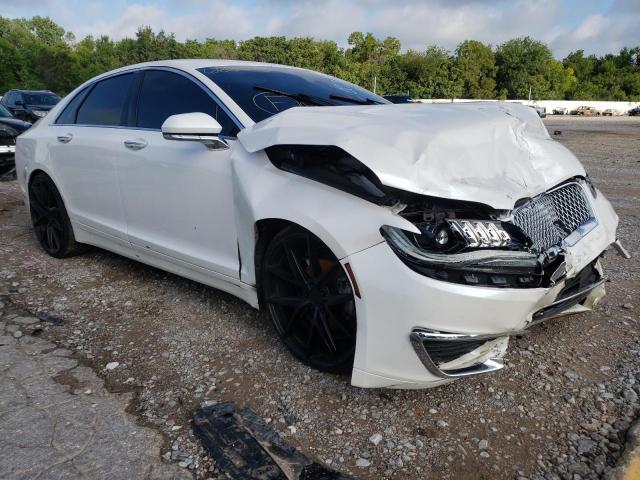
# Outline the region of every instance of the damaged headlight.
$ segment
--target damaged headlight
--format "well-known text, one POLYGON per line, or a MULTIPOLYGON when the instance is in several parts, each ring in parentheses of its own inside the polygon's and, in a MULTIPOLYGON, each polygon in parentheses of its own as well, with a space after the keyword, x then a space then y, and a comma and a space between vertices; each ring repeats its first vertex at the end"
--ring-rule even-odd
POLYGON ((518 237, 518 232, 510 231, 509 225, 496 221, 474 220, 448 220, 437 225, 421 228, 421 234, 417 234, 393 227, 383 225, 381 232, 389 245, 404 263, 417 272, 435 279, 464 284, 519 288, 540 286, 544 277, 538 256, 518 247, 524 247, 523 239, 518 237))

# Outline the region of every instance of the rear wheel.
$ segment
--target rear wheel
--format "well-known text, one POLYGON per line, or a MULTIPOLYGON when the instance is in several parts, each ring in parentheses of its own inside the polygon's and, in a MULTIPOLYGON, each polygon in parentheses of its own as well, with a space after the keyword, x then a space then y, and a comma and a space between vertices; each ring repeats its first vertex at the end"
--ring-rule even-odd
POLYGON ((298 226, 290 226, 277 233, 266 248, 261 271, 261 280, 263 299, 278 334, 290 351, 301 361, 318 370, 333 372, 346 372, 352 368, 356 341, 356 315, 354 298, 350 282, 342 266, 328 247, 316 236, 298 226))
POLYGON ((54 257, 59 258, 68 257, 80 253, 84 250, 84 245, 76 243, 68 215, 61 197, 53 181, 46 174, 38 173, 31 181, 29 187, 29 199, 31 219, 36 238, 45 252, 54 257))

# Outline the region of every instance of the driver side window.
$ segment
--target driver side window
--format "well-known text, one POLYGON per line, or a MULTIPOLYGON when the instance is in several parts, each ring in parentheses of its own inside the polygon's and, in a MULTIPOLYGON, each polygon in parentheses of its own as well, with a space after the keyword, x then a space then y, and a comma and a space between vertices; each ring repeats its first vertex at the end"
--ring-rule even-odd
POLYGON ((149 70, 145 72, 140 91, 136 126, 143 128, 155 129, 159 130, 164 122, 169 116, 183 113, 200 112, 215 117, 222 127, 222 135, 232 137, 236 136, 239 130, 235 124, 222 108, 199 86, 193 81, 179 74, 162 70, 149 70))

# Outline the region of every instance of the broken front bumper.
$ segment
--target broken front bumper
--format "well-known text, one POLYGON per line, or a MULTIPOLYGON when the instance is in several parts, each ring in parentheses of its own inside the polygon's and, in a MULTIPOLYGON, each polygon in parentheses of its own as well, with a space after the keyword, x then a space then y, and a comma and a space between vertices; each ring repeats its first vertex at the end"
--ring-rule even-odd
POLYGON ((608 201, 600 193, 594 203, 599 224, 565 251, 566 273, 550 288, 499 288, 464 285, 441 281, 421 275, 407 267, 385 242, 343 259, 351 264, 363 298, 357 300, 358 330, 352 385, 365 387, 420 388, 434 386, 462 376, 491 372, 501 369, 500 358, 506 350, 509 336, 517 335, 538 321, 554 316, 588 310, 604 295, 604 278, 600 269, 596 278, 580 279, 588 267, 595 268, 601 253, 616 241, 615 232, 618 220, 608 201), (442 356, 447 348, 453 351, 462 345, 459 357, 442 356), (433 359, 434 344, 441 358, 433 359), (469 351, 472 342, 476 342, 477 348, 469 351), (431 350, 425 347, 425 341, 431 342, 431 350), (448 339, 446 335, 458 335, 448 339))

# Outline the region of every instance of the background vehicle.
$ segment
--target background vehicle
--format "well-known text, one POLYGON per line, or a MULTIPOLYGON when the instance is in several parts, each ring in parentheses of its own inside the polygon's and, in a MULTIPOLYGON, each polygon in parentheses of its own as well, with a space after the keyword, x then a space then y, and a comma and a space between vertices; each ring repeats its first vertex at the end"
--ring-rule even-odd
POLYGON ((630 110, 629 109, 628 115, 632 116, 636 116, 640 115, 640 106, 637 106, 630 110))
POLYGON ((546 116, 546 109, 547 108, 538 106, 530 105, 530 108, 533 108, 537 113, 540 118, 545 118, 546 116))
POLYGON ((418 103, 420 103, 414 100, 408 95, 399 95, 393 94, 391 95, 384 95, 383 98, 384 98, 392 103, 397 104, 418 103))
POLYGON ((620 113, 618 110, 609 108, 602 111, 602 116, 616 116, 620 114, 620 113))
POLYGON ((581 106, 576 109, 571 111, 570 113, 571 115, 588 116, 597 116, 601 115, 601 112, 591 106, 581 106))
POLYGON ((0 124, 0 176, 8 172, 14 168, 14 161, 16 138, 18 136, 19 132, 11 127, 6 125, 0 124))
POLYGON ((567 114, 568 110, 566 107, 555 107, 553 110, 553 115, 563 115, 567 114))
POLYGON ((604 295, 599 255, 616 241, 617 218, 606 198, 591 185, 581 164, 567 149, 552 141, 543 123, 529 107, 499 102, 473 102, 461 104, 394 105, 366 90, 330 76, 287 66, 223 60, 175 60, 139 64, 109 72, 83 84, 17 140, 16 169, 38 242, 54 258, 79 253, 83 243, 98 246, 228 292, 268 312, 281 342, 301 361, 322 371, 350 371, 352 385, 367 387, 420 388, 499 370, 510 338, 533 324, 556 315, 587 310, 604 295))
POLYGON ((11 127, 20 133, 28 129, 33 124, 18 119, 13 116, 4 106, 0 104, 0 125, 5 125, 11 127))
POLYGON ((15 118, 11 114, 6 108, 0 105, 0 175, 3 175, 14 168, 14 163, 15 145, 17 136, 29 128, 32 124, 15 118))
POLYGON ((30 122, 34 122, 43 117, 59 102, 61 98, 52 92, 47 90, 19 90, 15 89, 7 91, 0 101, 0 104, 7 108, 15 117, 30 122))

